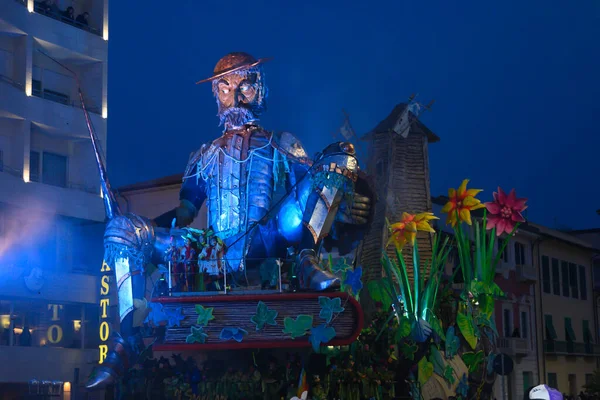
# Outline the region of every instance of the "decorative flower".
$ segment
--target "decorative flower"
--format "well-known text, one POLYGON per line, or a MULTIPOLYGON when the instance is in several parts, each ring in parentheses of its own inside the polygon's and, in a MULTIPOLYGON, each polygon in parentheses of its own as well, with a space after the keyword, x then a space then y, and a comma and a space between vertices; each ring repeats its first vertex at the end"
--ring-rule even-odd
POLYGON ((487 222, 486 229, 490 230, 491 229, 496 228, 496 235, 499 236, 505 232, 509 235, 513 230, 516 222, 525 222, 525 220, 521 213, 527 208, 526 204, 527 198, 517 198, 515 190, 513 188, 507 197, 506 193, 498 186, 498 192, 493 192, 494 202, 485 202, 485 206, 490 215, 487 216, 487 222))
POLYGON ((480 200, 476 199, 475 196, 483 190, 479 189, 467 189, 466 187, 469 180, 465 179, 457 190, 451 188, 448 192, 449 201, 446 204, 441 211, 448 214, 446 223, 454 227, 458 221, 465 222, 469 225, 472 224, 470 212, 484 207, 480 200))
POLYGON ((394 243, 397 248, 401 250, 409 242, 412 246, 416 239, 417 230, 418 231, 436 232, 431 226, 429 221, 437 219, 432 213, 426 212, 414 215, 406 213, 403 213, 400 221, 391 225, 390 227, 391 235, 387 245, 394 243))

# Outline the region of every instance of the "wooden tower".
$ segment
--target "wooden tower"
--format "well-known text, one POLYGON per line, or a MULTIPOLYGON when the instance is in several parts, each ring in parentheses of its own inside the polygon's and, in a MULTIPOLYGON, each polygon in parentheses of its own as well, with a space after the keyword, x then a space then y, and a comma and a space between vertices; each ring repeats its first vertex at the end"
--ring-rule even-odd
MULTIPOLYGON (((389 116, 382 121, 362 139, 368 143, 369 153, 367 164, 367 174, 373 178, 373 185, 376 192, 376 198, 373 222, 364 240, 361 255, 361 264, 364 268, 364 281, 382 278, 381 255, 389 236, 386 224, 386 218, 392 223, 399 221, 403 212, 414 213, 432 211, 430 188, 428 144, 438 142, 439 138, 413 115, 409 114, 413 122, 406 138, 396 133, 393 129, 406 107, 407 103, 400 103, 393 110, 389 116)), ((420 258, 423 261, 431 258, 431 238, 429 234, 420 232, 418 237, 420 258)), ((412 267, 412 250, 407 246, 404 251, 406 262, 412 267)), ((392 259, 396 258, 394 248, 389 248, 388 253, 392 259)), ((409 268, 409 276, 412 277, 412 268, 409 268)))

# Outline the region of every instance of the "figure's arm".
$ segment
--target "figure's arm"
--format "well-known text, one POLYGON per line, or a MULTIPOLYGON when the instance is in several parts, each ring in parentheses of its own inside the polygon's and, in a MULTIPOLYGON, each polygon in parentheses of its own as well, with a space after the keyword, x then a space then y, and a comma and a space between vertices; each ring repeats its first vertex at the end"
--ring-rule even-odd
POLYGON ((154 219, 155 224, 160 227, 170 228, 173 220, 176 219, 176 227, 182 227, 189 226, 197 216, 199 211, 207 197, 206 192, 206 183, 202 177, 194 175, 196 171, 196 166, 200 159, 202 154, 202 149, 191 156, 186 169, 179 197, 180 203, 178 207, 154 219))

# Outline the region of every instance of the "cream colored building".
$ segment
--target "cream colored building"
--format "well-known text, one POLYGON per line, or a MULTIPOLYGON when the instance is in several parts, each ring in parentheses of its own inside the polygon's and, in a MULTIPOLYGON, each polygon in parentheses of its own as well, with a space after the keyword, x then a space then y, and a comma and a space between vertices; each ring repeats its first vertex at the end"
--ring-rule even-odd
POLYGON ((107 100, 108 0, 57 0, 52 8, 33 0, 0 0, 0 398, 22 398, 31 379, 69 382, 72 391, 76 392, 98 359, 98 271, 102 258, 102 237, 104 213, 97 170, 78 93, 81 88, 101 145, 106 150, 108 105, 107 100), (86 26, 61 14, 71 5, 76 16, 88 12, 90 17, 86 26), (69 70, 77 75, 79 82, 69 70))
POLYGON ((535 251, 540 265, 540 283, 536 288, 538 310, 537 319, 539 330, 537 335, 540 339, 538 348, 541 355, 539 362, 540 374, 544 382, 569 395, 575 395, 579 393, 594 371, 599 366, 600 350, 598 343, 598 322, 594 300, 593 270, 594 254, 598 252, 589 242, 570 234, 535 225, 540 238, 535 251))

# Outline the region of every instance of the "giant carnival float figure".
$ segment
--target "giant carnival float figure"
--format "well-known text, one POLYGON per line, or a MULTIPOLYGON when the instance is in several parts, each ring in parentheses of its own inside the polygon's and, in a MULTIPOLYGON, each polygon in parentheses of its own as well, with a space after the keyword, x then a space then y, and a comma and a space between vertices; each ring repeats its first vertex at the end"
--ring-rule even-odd
POLYGON ((312 160, 298 139, 290 133, 272 133, 258 125, 258 118, 266 109, 267 90, 263 65, 266 59, 256 59, 249 54, 239 52, 226 55, 216 65, 213 76, 197 83, 210 82, 218 105, 218 115, 224 130, 222 136, 202 147, 190 157, 183 179, 179 207, 152 220, 138 215, 121 213, 107 180, 105 170, 90 127, 99 168, 108 220, 104 236, 105 252, 103 270, 115 272, 121 333, 113 332, 104 357, 86 385, 88 389, 101 388, 118 381, 135 362, 143 346, 139 328, 134 327, 133 317, 136 299, 143 299, 147 290, 143 271, 146 265, 165 263, 174 240, 183 240, 172 231, 185 228, 196 218, 201 207, 206 202, 208 224, 225 247, 224 266, 238 284, 266 258, 282 258, 291 253, 295 256, 295 271, 300 291, 327 292, 340 287, 339 277, 321 267, 319 254, 322 247, 337 247, 341 254, 348 253, 355 248, 368 224, 372 194, 360 170, 353 145, 345 142, 332 143, 312 160))

